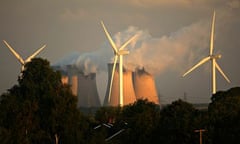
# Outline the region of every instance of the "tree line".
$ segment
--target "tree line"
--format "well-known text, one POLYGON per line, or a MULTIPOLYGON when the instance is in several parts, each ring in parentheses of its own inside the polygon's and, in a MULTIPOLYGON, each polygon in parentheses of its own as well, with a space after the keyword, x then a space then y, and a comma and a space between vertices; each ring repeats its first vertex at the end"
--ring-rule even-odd
POLYGON ((18 79, 18 83, 0 96, 0 142, 3 144, 40 144, 44 143, 49 144, 63 144, 67 143, 86 144, 150 144, 158 143, 165 144, 198 144, 200 139, 199 130, 204 130, 201 136, 203 144, 223 144, 240 143, 240 87, 235 87, 225 91, 220 91, 212 96, 211 102, 206 110, 198 110, 191 104, 182 100, 175 101, 170 104, 160 108, 160 106, 146 100, 139 100, 132 104, 121 107, 104 107, 98 108, 96 112, 86 114, 77 109, 77 99, 72 93, 69 85, 61 84, 61 74, 53 70, 47 60, 36 58, 25 65, 25 69, 22 74, 18 79))

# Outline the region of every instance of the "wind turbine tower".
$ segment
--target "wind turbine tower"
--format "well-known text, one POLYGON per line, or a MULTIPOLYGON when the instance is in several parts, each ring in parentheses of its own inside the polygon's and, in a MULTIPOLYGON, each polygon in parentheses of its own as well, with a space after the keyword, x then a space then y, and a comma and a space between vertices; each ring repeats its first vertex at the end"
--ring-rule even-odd
POLYGON ((4 39, 3 41, 4 43, 14 55, 18 60, 21 64, 22 65, 21 70, 21 74, 24 70, 24 67, 26 63, 30 62, 32 58, 33 58, 41 52, 46 46, 46 45, 43 46, 36 51, 26 59, 25 60, 10 46, 4 39))
MULTIPOLYGON (((108 63, 108 80, 106 94, 104 100, 104 106, 119 106, 119 71, 117 70, 119 66, 119 63, 116 64, 116 67, 115 71, 111 71, 113 70, 113 63, 108 63), (113 72, 115 73, 114 75, 112 84, 111 89, 111 93, 108 92, 110 92, 110 88, 111 78, 113 72)), ((136 101, 136 97, 134 89, 132 71, 127 69, 123 67, 123 104, 126 105, 134 103, 136 101)))
POLYGON ((114 72, 116 67, 116 64, 119 56, 119 98, 120 98, 119 102, 120 106, 121 106, 125 105, 123 103, 124 100, 123 99, 123 56, 129 54, 129 52, 128 50, 124 50, 125 47, 136 38, 137 35, 135 35, 132 37, 121 46, 120 45, 119 49, 111 37, 106 28, 103 22, 101 21, 102 26, 107 37, 113 49, 114 53, 114 63, 112 73, 109 92, 109 100, 112 90, 112 85, 114 76, 114 72))
POLYGON ((221 54, 213 54, 214 42, 214 36, 215 20, 215 12, 214 10, 212 21, 211 31, 210 40, 210 47, 209 56, 208 56, 204 58, 198 63, 195 65, 184 74, 183 73, 183 77, 185 76, 192 71, 201 65, 205 63, 210 60, 211 62, 211 66, 212 82, 212 94, 215 94, 216 92, 216 67, 217 69, 225 79, 226 81, 230 83, 230 81, 226 75, 224 73, 218 64, 216 60, 221 58, 221 54))

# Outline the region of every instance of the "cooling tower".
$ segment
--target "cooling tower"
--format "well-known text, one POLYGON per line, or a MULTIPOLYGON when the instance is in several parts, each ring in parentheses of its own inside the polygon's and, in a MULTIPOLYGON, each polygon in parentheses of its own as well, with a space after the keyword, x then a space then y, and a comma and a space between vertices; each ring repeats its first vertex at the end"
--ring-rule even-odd
POLYGON ((68 76, 64 75, 62 75, 61 80, 62 83, 64 84, 68 84, 68 76))
POLYGON ((142 69, 136 69, 136 70, 133 74, 133 82, 135 93, 137 99, 148 99, 148 101, 153 102, 156 104, 159 104, 159 100, 156 88, 155 83, 153 76, 144 70, 144 68, 142 69))
MULTIPOLYGON (((114 75, 112 87, 112 91, 109 99, 109 93, 111 80, 113 64, 108 64, 108 82, 107 89, 104 101, 104 105, 107 106, 119 106, 119 99, 120 101, 119 94, 119 70, 118 65, 117 63, 114 75)), ((135 94, 133 86, 132 77, 132 72, 125 69, 124 68, 123 75, 123 105, 128 105, 126 104, 134 103, 136 100, 135 94)))
POLYGON ((52 66, 52 69, 56 71, 59 71, 61 73, 62 77, 61 78, 61 82, 64 84, 68 84, 69 83, 68 79, 68 75, 66 71, 67 70, 63 70, 65 69, 60 66, 52 66))
POLYGON ((67 65, 67 71, 68 79, 68 83, 71 87, 72 92, 76 97, 78 94, 78 81, 77 70, 78 72, 77 68, 72 65, 67 65))
POLYGON ((91 73, 87 75, 82 74, 84 73, 79 73, 78 76, 78 107, 99 107, 101 106, 99 97, 97 89, 96 80, 96 73, 91 73))

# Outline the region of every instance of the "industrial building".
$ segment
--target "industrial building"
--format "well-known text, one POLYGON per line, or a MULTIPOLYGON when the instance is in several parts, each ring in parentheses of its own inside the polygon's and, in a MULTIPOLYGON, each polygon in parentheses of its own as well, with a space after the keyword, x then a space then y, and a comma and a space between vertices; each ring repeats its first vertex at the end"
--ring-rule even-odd
MULTIPOLYGON (((158 104, 160 103, 159 100, 154 78, 150 73, 146 72, 144 68, 141 69, 137 68, 134 72, 126 69, 124 67, 123 74, 123 104, 126 105, 133 103, 137 100, 140 99, 146 99, 151 102, 158 104)), ((116 67, 113 80, 111 94, 109 94, 113 65, 111 62, 109 65, 108 63, 108 82, 104 103, 105 106, 118 106, 119 104, 119 79, 118 64, 116 64, 116 67)))
POLYGON ((96 73, 93 73, 85 74, 76 67, 73 65, 68 65, 66 66, 61 66, 63 67, 57 66, 53 66, 53 69, 60 71, 62 75, 62 83, 69 84, 71 88, 73 95, 77 96, 78 102, 77 101, 77 106, 78 108, 82 107, 86 108, 91 107, 100 107, 101 105, 97 89, 96 80, 96 73))
MULTIPOLYGON (((114 74, 113 82, 112 85, 112 89, 111 94, 109 94, 110 90, 111 77, 112 75, 113 65, 114 64, 110 63, 108 65, 108 81, 106 93, 104 101, 104 106, 118 106, 119 104, 119 99, 120 101, 119 94, 119 75, 118 68, 119 70, 118 64, 116 64, 116 68, 114 74)), ((123 70, 123 104, 125 105, 133 103, 136 101, 136 98, 134 89, 132 81, 132 71, 131 71, 124 69, 123 70)))
MULTIPOLYGON (((96 78, 96 73, 85 74, 74 65, 68 65, 64 66, 54 66, 53 68, 61 72, 62 76, 62 82, 70 85, 73 94, 78 97, 78 101, 77 106, 86 108, 91 107, 100 107, 101 105, 97 89, 96 78)), ((160 104, 159 98, 155 84, 154 77, 143 68, 141 69, 138 68, 133 71, 123 68, 123 105, 127 105, 133 103, 139 99, 145 99, 156 104, 160 104)), ((119 94, 119 70, 118 72, 119 66, 117 62, 112 83, 111 95, 110 93, 110 89, 113 66, 113 63, 108 63, 108 78, 107 87, 103 103, 104 106, 119 106, 120 97, 119 94)))

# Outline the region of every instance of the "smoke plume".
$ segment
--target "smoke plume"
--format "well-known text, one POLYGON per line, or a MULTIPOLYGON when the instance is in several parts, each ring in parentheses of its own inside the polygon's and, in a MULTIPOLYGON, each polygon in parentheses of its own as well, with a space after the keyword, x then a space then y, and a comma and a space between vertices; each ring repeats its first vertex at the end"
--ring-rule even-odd
MULTIPOLYGON (((182 71, 193 64, 192 61, 202 56, 198 54, 200 54, 208 47, 209 31, 209 24, 205 22, 201 21, 190 25, 170 34, 159 37, 154 37, 146 30, 141 30, 136 27, 132 26, 129 27, 124 31, 116 33, 113 37, 113 39, 116 43, 117 46, 120 46, 131 37, 136 34, 138 35, 137 39, 128 45, 125 49, 129 50, 131 53, 123 58, 124 66, 129 69, 134 70, 138 67, 145 67, 148 72, 159 75, 167 70, 175 70, 182 71)), ((71 57, 73 58, 68 58, 68 63, 75 65, 78 69, 86 74, 93 72, 107 71, 107 63, 112 62, 113 55, 113 51, 109 43, 106 38, 105 43, 101 47, 95 51, 81 54, 73 54, 71 57)), ((65 63, 67 63, 65 59, 65 63)))
POLYGON ((130 54, 124 58, 124 65, 129 69, 133 70, 137 67, 145 67, 150 73, 159 75, 160 74, 167 70, 173 70, 182 71, 188 66, 192 65, 193 59, 201 57, 202 50, 208 48, 208 42, 209 32, 207 23, 202 22, 198 22, 190 25, 181 29, 176 32, 157 38, 152 37, 150 33, 146 30, 140 30, 135 27, 129 27, 126 31, 118 33, 115 36, 119 43, 123 42, 127 39, 134 34, 138 34, 138 39, 130 45, 127 49, 130 50, 130 54))

